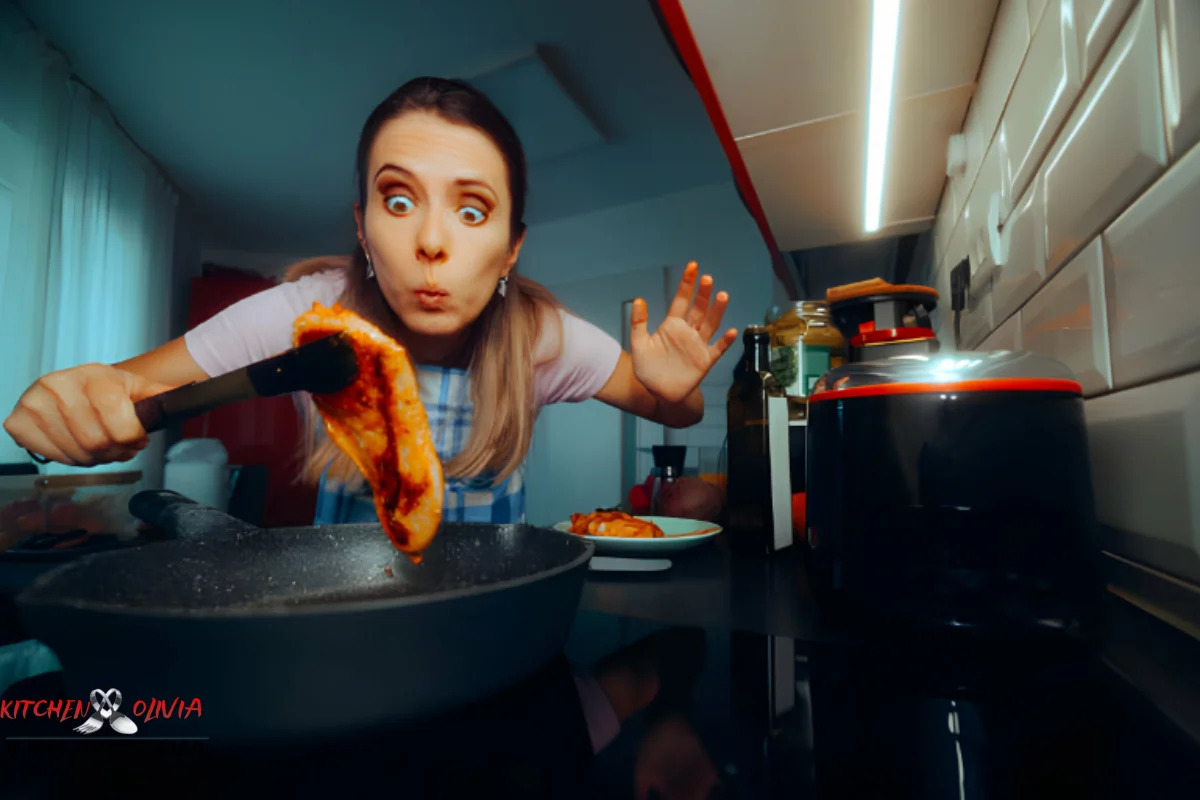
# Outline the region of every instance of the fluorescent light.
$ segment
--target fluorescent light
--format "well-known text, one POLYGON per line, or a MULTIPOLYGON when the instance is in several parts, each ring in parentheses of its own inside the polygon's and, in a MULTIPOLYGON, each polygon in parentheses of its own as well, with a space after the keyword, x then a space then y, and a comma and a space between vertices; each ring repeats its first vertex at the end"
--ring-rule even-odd
POLYGON ((865 197, 864 226, 868 234, 880 229, 888 139, 891 117, 900 10, 900 0, 873 0, 871 38, 870 77, 868 115, 867 161, 865 197))

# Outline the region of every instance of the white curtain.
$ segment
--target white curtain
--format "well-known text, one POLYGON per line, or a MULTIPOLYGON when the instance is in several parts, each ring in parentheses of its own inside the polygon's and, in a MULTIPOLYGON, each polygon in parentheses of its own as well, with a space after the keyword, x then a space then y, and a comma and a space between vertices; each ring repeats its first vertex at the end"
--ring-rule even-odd
MULTIPOLYGON (((158 169, 123 133, 100 97, 70 78, 70 68, 8 3, 0 0, 0 365, 0 411, 6 416, 24 389, 43 373, 90 362, 113 363, 153 348, 167 340, 175 218, 178 197, 158 169)), ((143 469, 149 485, 158 483, 161 455, 157 446, 119 469, 143 469)), ((26 461, 27 457, 6 435, 0 437, 0 462, 26 461)), ((45 472, 72 471, 52 465, 45 472)))

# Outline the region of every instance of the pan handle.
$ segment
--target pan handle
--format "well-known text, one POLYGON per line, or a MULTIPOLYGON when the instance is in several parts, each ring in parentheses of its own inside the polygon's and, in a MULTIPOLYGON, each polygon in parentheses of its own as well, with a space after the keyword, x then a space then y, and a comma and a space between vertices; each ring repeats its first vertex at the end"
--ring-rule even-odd
POLYGON ((234 536, 259 529, 216 508, 202 505, 176 492, 165 490, 146 490, 133 495, 129 502, 129 512, 134 516, 158 529, 168 538, 211 538, 227 535, 234 536))

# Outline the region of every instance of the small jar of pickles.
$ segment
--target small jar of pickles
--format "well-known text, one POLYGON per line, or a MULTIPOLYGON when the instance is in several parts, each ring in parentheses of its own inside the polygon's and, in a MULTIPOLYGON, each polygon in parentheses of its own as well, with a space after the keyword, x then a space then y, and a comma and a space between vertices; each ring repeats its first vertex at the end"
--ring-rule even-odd
POLYGON ((817 380, 828 371, 841 365, 845 360, 845 339, 832 320, 828 305, 823 301, 800 301, 781 314, 768 326, 771 334, 771 370, 789 398, 789 417, 793 419, 805 419, 807 414, 807 398, 817 380))

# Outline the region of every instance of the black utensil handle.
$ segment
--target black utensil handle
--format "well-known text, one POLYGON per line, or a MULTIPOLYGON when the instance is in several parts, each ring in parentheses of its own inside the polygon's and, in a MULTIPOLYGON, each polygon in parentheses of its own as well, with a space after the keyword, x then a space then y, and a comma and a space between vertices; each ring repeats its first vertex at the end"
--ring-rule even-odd
POLYGON ((216 508, 199 504, 183 495, 169 490, 146 490, 133 495, 129 502, 128 509, 133 516, 157 528, 169 538, 191 538, 201 536, 210 537, 258 530, 259 529, 216 508))
POLYGON ((245 368, 212 379, 188 384, 136 402, 134 408, 139 420, 148 434, 212 410, 229 404, 259 396, 245 368))
POLYGON ((165 422, 167 417, 166 408, 162 395, 145 398, 134 403, 135 414, 147 433, 151 433, 166 427, 165 422))

